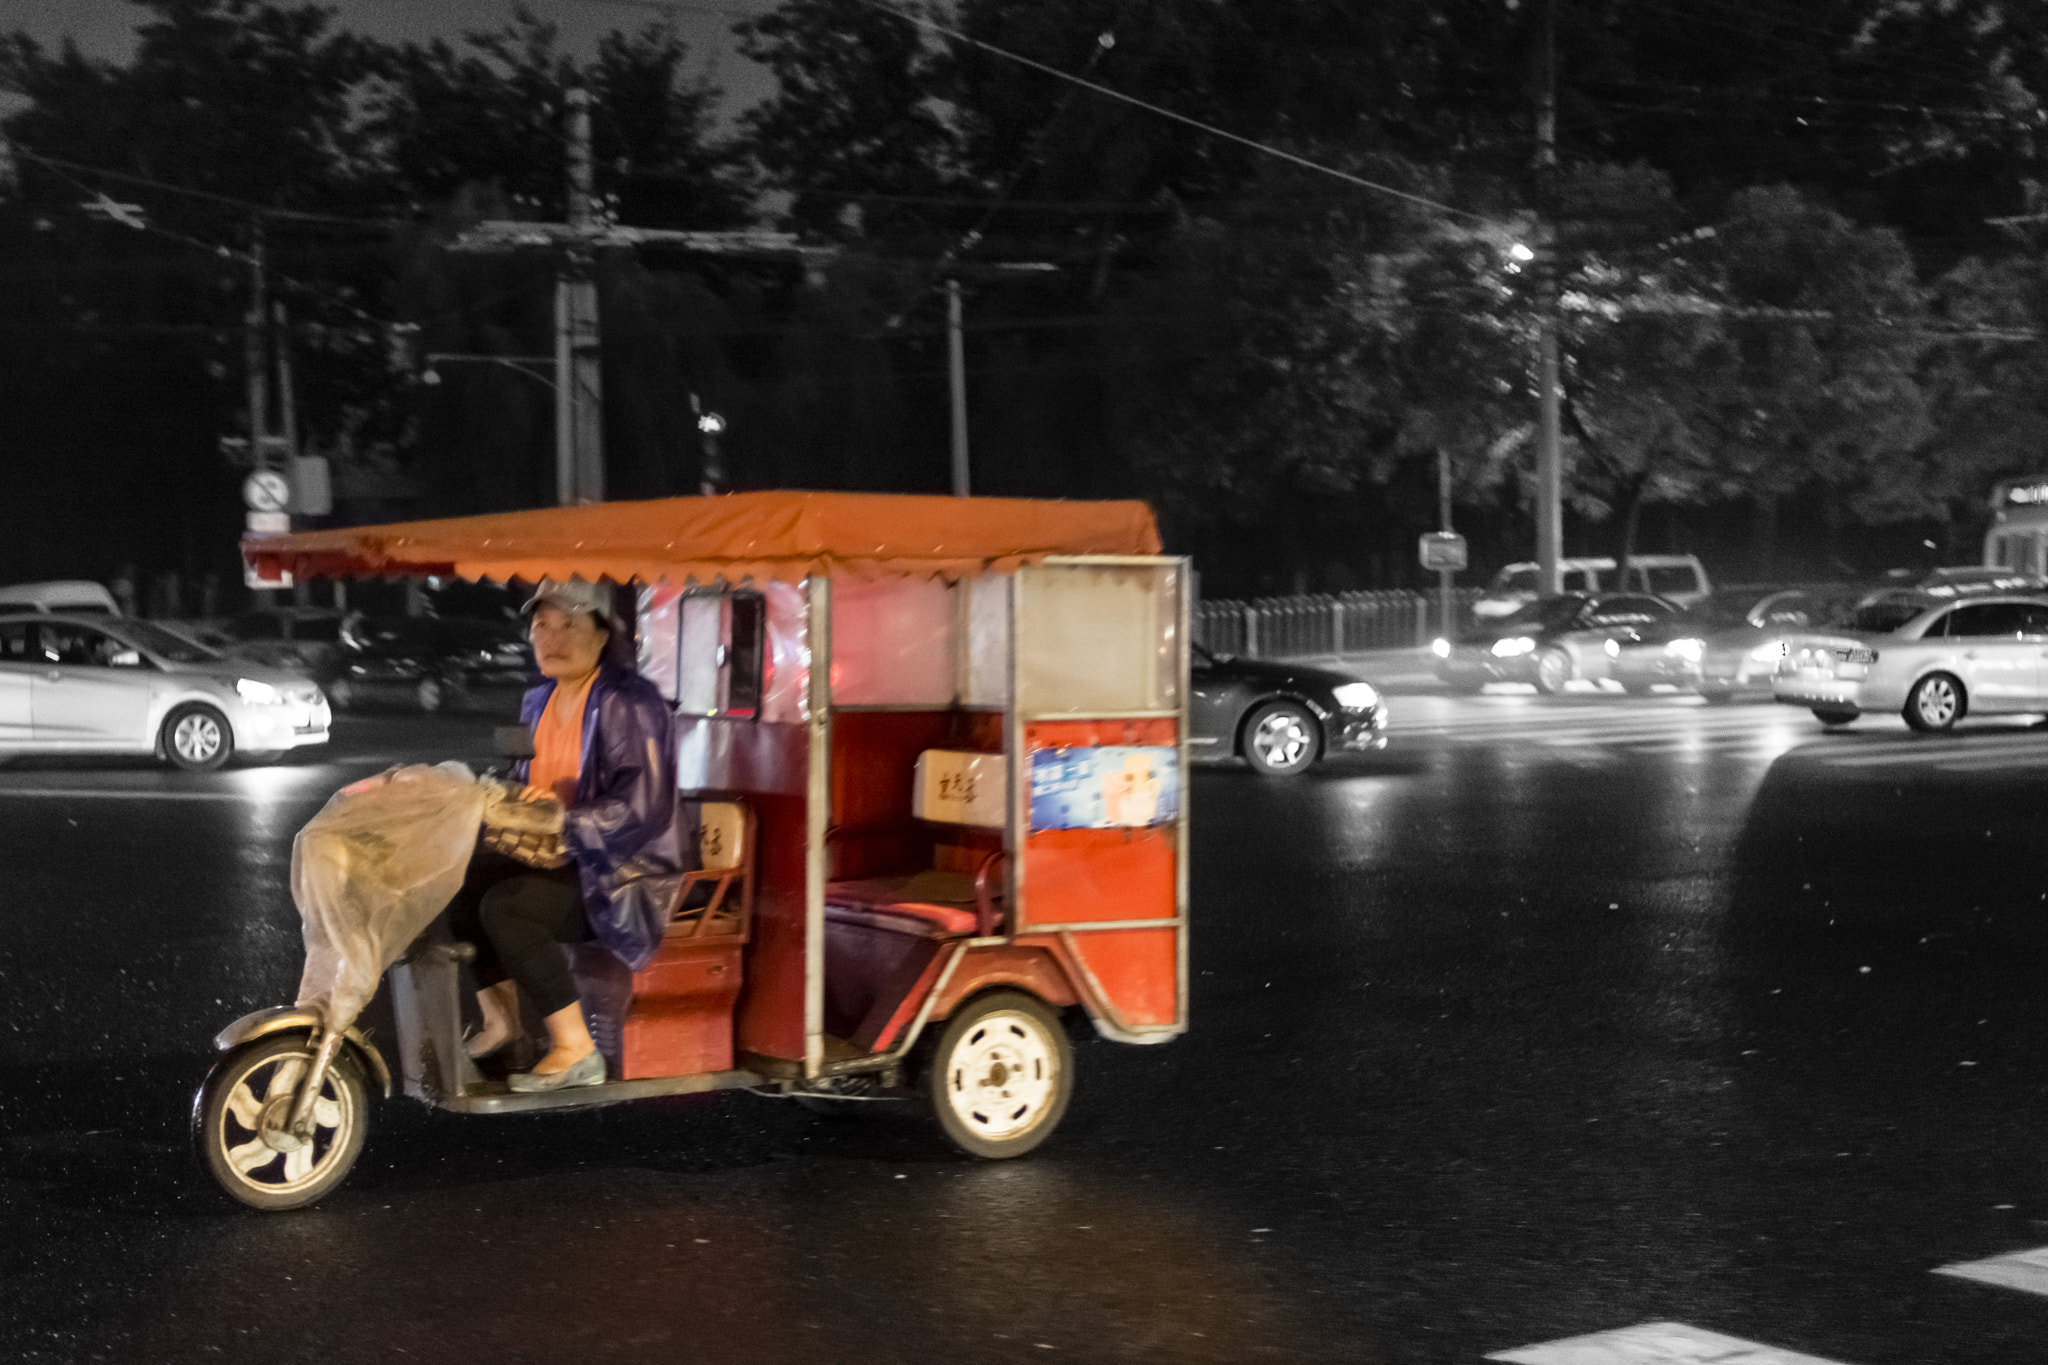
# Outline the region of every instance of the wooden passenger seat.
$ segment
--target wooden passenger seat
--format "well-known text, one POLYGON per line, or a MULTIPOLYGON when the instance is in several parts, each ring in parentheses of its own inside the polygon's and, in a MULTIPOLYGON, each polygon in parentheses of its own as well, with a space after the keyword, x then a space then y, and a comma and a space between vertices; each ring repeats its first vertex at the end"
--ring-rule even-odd
POLYGON ((827 919, 931 939, 995 931, 999 922, 1001 829, 1007 811, 1003 756, 969 751, 927 750, 917 755, 913 812, 920 826, 931 832, 931 865, 914 870, 833 880, 826 886, 827 919))
POLYGON ((683 815, 697 842, 699 869, 685 874, 679 905, 653 958, 630 978, 630 1005, 615 1006, 623 1019, 613 1059, 618 1077, 629 1079, 729 1070, 734 1064, 733 1011, 743 983, 745 948, 752 927, 756 825, 753 810, 741 799, 684 800, 683 815))

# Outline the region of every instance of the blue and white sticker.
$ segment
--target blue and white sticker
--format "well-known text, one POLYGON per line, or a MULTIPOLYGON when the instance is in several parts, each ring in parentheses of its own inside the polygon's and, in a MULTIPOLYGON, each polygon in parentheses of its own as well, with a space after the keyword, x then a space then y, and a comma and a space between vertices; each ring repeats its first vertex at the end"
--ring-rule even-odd
POLYGON ((1032 753, 1031 826, 1035 830, 1144 827, 1174 822, 1178 817, 1180 796, 1179 751, 1169 746, 1102 746, 1098 747, 1038 749, 1032 753))

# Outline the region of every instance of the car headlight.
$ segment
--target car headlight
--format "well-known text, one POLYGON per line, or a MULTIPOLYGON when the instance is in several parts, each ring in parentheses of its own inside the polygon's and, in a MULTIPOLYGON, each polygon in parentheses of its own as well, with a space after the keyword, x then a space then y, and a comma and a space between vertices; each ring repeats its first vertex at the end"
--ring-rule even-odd
POLYGON ((1608 638, 1603 643, 1604 652, 1611 659, 1618 658, 1620 651, 1620 644, 1616 639, 1608 638))
POLYGON ((1432 653, 1439 658, 1448 658, 1451 652, 1451 643, 1447 638, 1437 637, 1432 641, 1431 648, 1432 653))
POLYGON ((1756 662, 1770 662, 1782 658, 1786 648, 1783 642, 1771 641, 1757 646, 1749 652, 1749 659, 1756 662))
POLYGON ((1668 642, 1665 647, 1665 654, 1684 660, 1689 663, 1697 663, 1701 660, 1704 650, 1704 641, 1694 638, 1679 638, 1668 642))
POLYGON ((253 679, 241 678, 235 684, 238 693, 244 702, 254 705, 284 705, 285 698, 279 689, 270 684, 253 679))
POLYGON ((1333 688, 1332 694, 1339 707, 1346 710, 1363 711, 1377 706, 1379 697, 1375 689, 1368 683, 1360 681, 1343 684, 1333 688))
POLYGON ((1532 653, 1537 645, 1533 638, 1525 636, 1503 638, 1495 641, 1491 648, 1491 652, 1494 656, 1504 658, 1515 657, 1532 653))

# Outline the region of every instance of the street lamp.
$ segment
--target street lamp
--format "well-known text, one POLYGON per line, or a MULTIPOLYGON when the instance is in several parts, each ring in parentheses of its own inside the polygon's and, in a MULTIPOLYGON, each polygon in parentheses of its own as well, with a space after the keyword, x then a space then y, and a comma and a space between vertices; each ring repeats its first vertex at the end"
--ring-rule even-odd
POLYGON ((724 474, 718 452, 718 438, 726 429, 726 420, 717 412, 704 409, 698 396, 693 392, 690 396, 692 411, 697 413, 696 426, 702 437, 703 453, 700 493, 704 496, 715 496, 724 480, 724 474))
POLYGON ((426 367, 420 377, 422 383, 433 387, 443 382, 436 366, 445 363, 487 363, 514 370, 538 381, 559 395, 559 385, 545 374, 531 367, 539 366, 554 367, 554 357, 508 356, 491 354, 432 352, 425 356, 426 367))

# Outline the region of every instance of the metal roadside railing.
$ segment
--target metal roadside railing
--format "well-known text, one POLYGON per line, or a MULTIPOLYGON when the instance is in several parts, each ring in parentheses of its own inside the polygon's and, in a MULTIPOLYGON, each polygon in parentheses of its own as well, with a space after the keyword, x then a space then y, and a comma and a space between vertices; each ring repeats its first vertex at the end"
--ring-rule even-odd
POLYGON ((1445 630, 1435 592, 1384 590, 1199 602, 1193 612, 1195 639, 1211 651, 1243 657, 1272 659, 1424 648, 1438 635, 1453 634, 1470 626, 1472 605, 1485 591, 1475 587, 1453 591, 1451 629, 1445 630))

